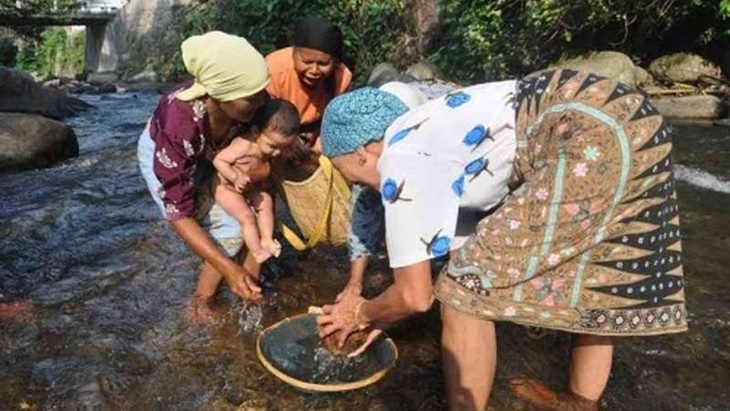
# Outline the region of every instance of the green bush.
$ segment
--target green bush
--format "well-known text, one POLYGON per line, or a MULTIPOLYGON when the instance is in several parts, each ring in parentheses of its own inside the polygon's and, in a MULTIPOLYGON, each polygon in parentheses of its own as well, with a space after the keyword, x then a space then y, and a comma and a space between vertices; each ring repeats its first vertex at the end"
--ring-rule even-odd
MULTIPOLYGON (((403 22, 408 0, 307 0, 199 0, 178 13, 178 24, 184 37, 212 30, 219 30, 245 37, 264 54, 286 45, 291 26, 297 18, 308 15, 318 15, 330 19, 343 30, 346 56, 346 62, 355 71, 357 80, 361 81, 377 63, 390 60, 406 64, 398 50, 407 29, 403 22)), ((174 76, 185 73, 178 53, 173 66, 166 73, 174 76)))
MULTIPOLYGON (((198 0, 178 13, 181 37, 216 29, 245 36, 264 54, 285 45, 289 29, 296 18, 310 14, 317 14, 330 19, 344 29, 346 50, 356 74, 356 84, 362 82, 374 64, 387 60, 401 68, 425 58, 437 63, 451 79, 466 83, 517 76, 542 68, 561 58, 596 50, 617 50, 646 62, 661 55, 679 51, 702 52, 730 41, 730 0, 671 0, 655 1, 617 0, 438 0, 442 13, 442 27, 436 39, 422 55, 412 46, 414 29, 410 27, 412 0, 198 0)), ((184 74, 178 51, 174 64, 161 71, 169 77, 184 74)))
POLYGON ((699 51, 703 46, 718 40, 729 32, 716 30, 724 17, 730 16, 730 0, 707 0, 646 2, 633 0, 443 0, 444 16, 444 28, 440 44, 434 52, 434 58, 452 77, 466 82, 520 75, 542 68, 561 57, 584 53, 591 50, 616 50, 646 60, 668 53, 679 51, 699 51))
MULTIPOLYGON (((66 31, 61 28, 52 28, 44 31, 41 35, 37 46, 34 50, 29 48, 29 52, 34 52, 35 56, 27 56, 28 64, 33 66, 33 70, 40 76, 57 75, 73 75, 82 71, 84 64, 84 57, 85 37, 82 35, 76 35, 69 37, 66 31)), ((29 69, 24 67, 20 68, 29 69)))
POLYGON ((18 48, 15 44, 13 37, 0 37, 0 66, 13 67, 15 66, 18 52, 18 48))

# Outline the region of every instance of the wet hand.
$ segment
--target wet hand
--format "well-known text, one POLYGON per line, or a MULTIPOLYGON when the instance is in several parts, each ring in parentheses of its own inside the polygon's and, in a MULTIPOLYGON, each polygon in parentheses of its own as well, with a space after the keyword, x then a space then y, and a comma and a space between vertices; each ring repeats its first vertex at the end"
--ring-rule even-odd
POLYGON ((335 302, 341 302, 345 297, 349 296, 356 297, 360 297, 362 293, 362 284, 358 282, 354 283, 348 283, 342 291, 336 296, 335 302))
POLYGON ((261 289, 258 285, 256 280, 252 276, 252 275, 239 266, 237 271, 229 274, 226 278, 232 292, 247 301, 256 301, 262 299, 261 289))
POLYGON ((356 331, 367 328, 368 324, 363 323, 357 310, 361 310, 367 300, 359 296, 348 294, 343 297, 340 301, 332 305, 325 305, 322 308, 324 314, 319 316, 317 320, 320 338, 323 338, 331 334, 339 331, 338 347, 342 348, 350 334, 356 331))
POLYGON ((364 343, 354 351, 352 353, 348 354, 348 358, 352 358, 360 355, 365 352, 374 341, 382 335, 383 330, 379 329, 372 329, 369 333, 364 343))

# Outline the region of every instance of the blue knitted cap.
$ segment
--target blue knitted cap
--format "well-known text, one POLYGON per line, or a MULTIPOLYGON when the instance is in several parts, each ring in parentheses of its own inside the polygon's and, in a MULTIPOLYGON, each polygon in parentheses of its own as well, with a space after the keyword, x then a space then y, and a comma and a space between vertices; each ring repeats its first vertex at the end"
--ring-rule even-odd
POLYGON ((402 101, 392 94, 370 87, 366 87, 338 96, 327 105, 322 119, 321 130, 321 136, 324 156, 334 157, 354 152, 359 148, 372 141, 381 140, 386 130, 394 120, 409 110, 402 101))

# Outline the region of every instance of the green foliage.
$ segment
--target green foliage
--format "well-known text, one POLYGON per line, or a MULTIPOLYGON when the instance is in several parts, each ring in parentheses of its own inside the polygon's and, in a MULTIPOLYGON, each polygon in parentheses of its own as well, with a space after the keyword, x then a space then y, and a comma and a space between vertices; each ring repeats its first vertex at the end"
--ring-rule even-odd
MULTIPOLYGON (((402 55, 399 51, 405 30, 404 23, 408 0, 307 0, 199 0, 178 14, 179 25, 182 30, 183 37, 203 33, 210 30, 219 30, 245 37, 264 54, 288 45, 288 37, 291 26, 297 18, 308 15, 318 15, 330 19, 343 30, 347 63, 357 74, 366 75, 373 66, 381 61, 402 59, 402 55)), ((168 73, 176 75, 185 73, 177 53, 175 66, 168 73)))
POLYGON ((444 0, 444 28, 441 45, 435 52, 435 59, 450 75, 463 81, 475 81, 523 74, 543 67, 563 56, 604 49, 617 50, 641 58, 652 58, 664 53, 691 49, 699 45, 716 41, 720 34, 713 28, 720 25, 719 20, 730 15, 730 0, 698 0, 689 1, 669 0, 648 2, 632 0, 444 0))
MULTIPOLYGON (((661 55, 681 51, 701 51, 730 40, 730 0, 666 0, 654 1, 618 0, 438 0, 442 13, 442 25, 439 35, 426 51, 411 46, 416 42, 410 22, 412 18, 412 0, 198 0, 178 13, 178 25, 182 37, 217 29, 247 37, 263 54, 286 45, 289 28, 296 18, 310 14, 317 14, 330 19, 343 29, 349 65, 356 70, 356 83, 362 82, 376 62, 389 61, 401 68, 425 57, 440 66, 450 79, 466 83, 517 76, 542 68, 561 58, 596 50, 617 50, 646 62, 661 55)), ((174 62, 161 72, 166 77, 185 74, 178 52, 174 62)))
POLYGON ((18 52, 18 48, 15 44, 13 37, 0 37, 0 66, 11 67, 15 66, 18 52))
POLYGON ((35 47, 31 42, 22 47, 18 56, 17 66, 24 70, 34 72, 38 75, 43 77, 51 75, 62 75, 71 76, 82 71, 84 63, 85 36, 81 33, 70 37, 63 28, 50 28, 41 33, 40 39, 35 47))

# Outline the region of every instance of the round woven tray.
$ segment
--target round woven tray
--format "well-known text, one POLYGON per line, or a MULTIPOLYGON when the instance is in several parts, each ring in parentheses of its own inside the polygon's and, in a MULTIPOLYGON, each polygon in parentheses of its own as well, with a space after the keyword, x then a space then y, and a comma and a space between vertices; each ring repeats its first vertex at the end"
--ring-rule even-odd
POLYGON ((275 376, 286 383, 299 389, 310 392, 339 392, 353 390, 365 387, 381 380, 394 365, 398 356, 398 351, 393 341, 387 337, 381 338, 374 342, 363 355, 374 355, 380 366, 378 371, 353 382, 324 384, 299 379, 284 372, 274 359, 268 358, 267 344, 280 344, 282 338, 292 337, 294 335, 312 335, 316 333, 316 314, 300 314, 283 320, 262 331, 257 338, 256 348, 257 356, 264 367, 275 376))

